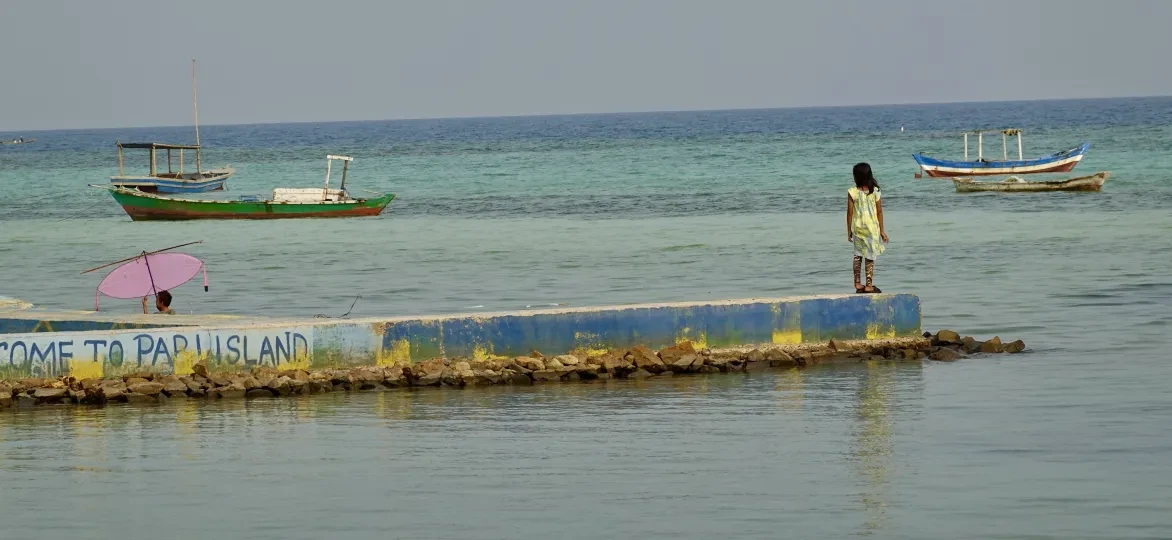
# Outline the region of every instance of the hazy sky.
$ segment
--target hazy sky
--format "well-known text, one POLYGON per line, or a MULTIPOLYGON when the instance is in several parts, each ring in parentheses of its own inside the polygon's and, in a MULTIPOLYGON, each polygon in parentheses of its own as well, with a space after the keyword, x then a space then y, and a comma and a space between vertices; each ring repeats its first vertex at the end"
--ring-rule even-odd
POLYGON ((1172 0, 967 1, 603 0, 282 0, 201 0, 182 3, 156 0, 0 0, 0 130, 173 125, 191 123, 190 57, 198 57, 201 124, 772 107, 1156 95, 1172 95, 1172 0))

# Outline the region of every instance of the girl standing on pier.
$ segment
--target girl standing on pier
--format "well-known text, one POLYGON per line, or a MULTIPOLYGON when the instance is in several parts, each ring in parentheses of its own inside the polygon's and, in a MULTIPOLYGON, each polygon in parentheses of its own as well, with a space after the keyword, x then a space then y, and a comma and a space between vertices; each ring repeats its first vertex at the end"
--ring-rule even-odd
POLYGON ((855 187, 848 189, 847 222, 848 238, 853 244, 854 257, 853 261, 854 283, 856 293, 879 293, 883 291, 873 285, 874 261, 885 249, 884 243, 889 242, 884 227, 880 188, 873 175, 868 163, 858 163, 853 169, 855 187), (864 287, 860 279, 861 267, 865 260, 866 282, 864 287))

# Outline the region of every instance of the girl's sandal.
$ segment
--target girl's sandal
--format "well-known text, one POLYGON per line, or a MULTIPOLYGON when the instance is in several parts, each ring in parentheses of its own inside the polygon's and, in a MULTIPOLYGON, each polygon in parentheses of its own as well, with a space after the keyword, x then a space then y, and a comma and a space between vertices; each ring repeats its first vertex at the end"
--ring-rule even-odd
POLYGON ((882 293, 882 290, 877 287, 873 286, 871 287, 872 291, 867 291, 863 290, 863 292, 870 294, 877 294, 882 293))

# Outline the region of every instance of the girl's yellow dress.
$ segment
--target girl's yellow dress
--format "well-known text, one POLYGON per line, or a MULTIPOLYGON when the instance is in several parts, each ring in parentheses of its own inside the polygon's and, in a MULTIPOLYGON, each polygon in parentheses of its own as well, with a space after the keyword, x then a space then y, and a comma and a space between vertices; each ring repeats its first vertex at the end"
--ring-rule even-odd
POLYGON ((880 228, 878 219, 877 204, 881 199, 881 191, 877 189, 868 194, 856 187, 848 189, 848 194, 853 202, 854 208, 852 227, 853 237, 854 255, 865 259, 874 260, 886 250, 880 236, 880 228))

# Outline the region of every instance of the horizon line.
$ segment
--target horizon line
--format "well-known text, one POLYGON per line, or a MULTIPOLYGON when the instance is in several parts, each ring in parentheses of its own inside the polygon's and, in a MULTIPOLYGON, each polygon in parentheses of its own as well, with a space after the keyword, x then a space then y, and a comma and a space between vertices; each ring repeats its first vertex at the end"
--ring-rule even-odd
MULTIPOLYGON (((936 105, 989 104, 1075 101, 1100 101, 1124 99, 1151 99, 1172 98, 1172 95, 1134 95, 1124 96, 1073 98, 1052 98, 976 101, 939 101, 892 103, 817 105, 770 107, 749 107, 682 109, 657 109, 599 112, 543 113, 531 113, 496 115, 445 116, 404 117, 375 119, 309 120, 200 124, 204 127, 260 126, 310 124, 365 123, 398 122, 414 122, 436 120, 458 120, 560 117, 685 113, 694 112, 722 112, 854 108, 905 107, 936 105)), ((156 125, 38 129, 19 130, 23 132, 44 133, 63 131, 102 131, 107 130, 173 128, 192 127, 195 124, 160 124, 156 125)), ((0 131, 0 133, 19 133, 16 131, 0 131)))

